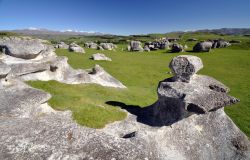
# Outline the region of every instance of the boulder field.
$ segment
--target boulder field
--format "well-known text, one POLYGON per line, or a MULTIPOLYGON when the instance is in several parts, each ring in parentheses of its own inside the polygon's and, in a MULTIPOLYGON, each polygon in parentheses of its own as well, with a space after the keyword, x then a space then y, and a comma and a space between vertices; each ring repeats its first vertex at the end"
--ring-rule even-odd
POLYGON ((157 89, 158 99, 155 103, 147 107, 142 108, 138 106, 129 106, 121 102, 113 101, 106 101, 107 104, 119 107, 129 114, 125 120, 109 124, 104 129, 94 129, 78 125, 72 118, 70 111, 57 111, 52 109, 46 102, 52 97, 49 93, 31 87, 24 83, 23 80, 38 79, 55 79, 67 83, 75 83, 86 82, 102 84, 106 81, 106 86, 124 87, 121 83, 106 73, 100 66, 96 66, 91 73, 81 70, 73 70, 67 63, 67 58, 57 57, 51 47, 47 47, 46 51, 41 52, 35 59, 30 60, 13 57, 9 55, 4 55, 1 60, 0 79, 0 159, 33 159, 37 160, 42 159, 86 159, 109 160, 119 159, 128 160, 134 159, 155 160, 187 160, 200 159, 204 160, 219 159, 241 159, 246 160, 250 158, 250 144, 248 139, 225 113, 223 107, 239 102, 238 99, 228 95, 229 88, 220 82, 210 77, 196 74, 203 66, 201 59, 194 56, 180 56, 173 58, 169 66, 173 72, 173 77, 160 81, 157 89))

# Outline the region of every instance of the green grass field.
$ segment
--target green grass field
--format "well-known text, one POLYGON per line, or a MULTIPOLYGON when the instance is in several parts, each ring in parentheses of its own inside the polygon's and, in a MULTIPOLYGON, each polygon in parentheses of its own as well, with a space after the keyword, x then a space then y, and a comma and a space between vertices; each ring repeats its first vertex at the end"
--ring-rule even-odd
MULTIPOLYGON (((86 54, 81 54, 73 53, 60 49, 55 52, 60 56, 66 56, 69 58, 68 62, 75 68, 84 68, 82 69, 92 68, 95 64, 99 64, 109 73, 119 80, 129 88, 125 89, 119 89, 104 87, 92 84, 70 85, 59 83, 55 81, 44 82, 38 81, 33 81, 27 82, 33 86, 42 89, 52 94, 52 98, 49 100, 49 104, 54 108, 58 110, 65 110, 69 109, 73 111, 73 117, 78 123, 89 127, 98 128, 103 128, 105 124, 124 119, 126 117, 126 113, 115 107, 106 104, 107 101, 116 101, 124 103, 128 105, 138 105, 144 107, 153 104, 157 99, 157 94, 156 90, 159 81, 171 76, 167 73, 169 70, 168 65, 171 59, 179 54, 173 53, 168 53, 163 50, 150 52, 136 53, 121 51, 121 48, 127 47, 119 44, 119 48, 115 51, 101 51, 89 49, 85 49, 86 54), (89 57, 94 53, 101 53, 105 53, 108 57, 112 58, 112 62, 90 60, 89 57)), ((237 45, 221 49, 215 49, 208 53, 199 53, 185 52, 180 54, 190 54, 200 57, 203 61, 205 67, 198 73, 208 75, 213 77, 227 85, 231 90, 230 94, 240 99, 240 103, 225 108, 226 113, 230 116, 240 129, 246 133, 250 137, 250 70, 250 58, 249 41, 243 38, 243 43, 246 48, 237 45)))

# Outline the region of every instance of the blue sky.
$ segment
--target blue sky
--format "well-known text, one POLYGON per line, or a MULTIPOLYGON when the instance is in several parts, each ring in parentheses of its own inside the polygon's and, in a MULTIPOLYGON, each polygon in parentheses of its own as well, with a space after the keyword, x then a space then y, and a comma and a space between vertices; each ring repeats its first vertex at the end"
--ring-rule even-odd
POLYGON ((105 33, 121 34, 126 35, 131 34, 160 33, 164 33, 172 31, 220 28, 225 27, 250 28, 250 0, 0 0, 0 30, 13 29, 20 29, 32 27, 39 28, 45 28, 55 30, 62 30, 97 31, 105 33))

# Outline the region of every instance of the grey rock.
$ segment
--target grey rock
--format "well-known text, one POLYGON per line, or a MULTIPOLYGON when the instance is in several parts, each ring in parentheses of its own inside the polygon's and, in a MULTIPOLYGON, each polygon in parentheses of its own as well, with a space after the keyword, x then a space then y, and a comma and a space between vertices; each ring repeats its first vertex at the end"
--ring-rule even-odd
POLYGON ((143 50, 142 45, 141 47, 141 42, 139 41, 131 41, 130 43, 130 47, 131 47, 130 51, 137 51, 142 52, 143 50))
POLYGON ((230 43, 226 41, 222 40, 218 40, 213 43, 217 43, 216 48, 225 48, 230 46, 230 43))
POLYGON ((85 50, 81 47, 75 43, 71 43, 69 46, 69 51, 74 52, 81 53, 85 53, 85 50))
POLYGON ((118 47, 114 44, 112 43, 100 43, 100 46, 105 50, 112 50, 118 47))
POLYGON ((0 61, 0 79, 3 78, 5 78, 7 76, 11 69, 9 66, 4 63, 0 61))
POLYGON ((91 59, 96 60, 102 60, 107 61, 111 61, 111 58, 105 56, 104 54, 100 53, 95 53, 97 54, 93 54, 91 57, 91 59))
POLYGON ((184 52, 184 49, 182 45, 180 44, 175 43, 172 45, 171 52, 176 53, 180 52, 184 52))
POLYGON ((11 56, 18 58, 27 59, 33 59, 37 57, 45 48, 44 44, 42 44, 39 40, 35 39, 24 39, 16 37, 7 37, 9 38, 0 39, 0 50, 4 50, 4 53, 11 56))
POLYGON ((87 42, 86 44, 85 42, 85 47, 88 48, 94 49, 98 49, 98 45, 96 43, 92 42, 87 42))
POLYGON ((182 55, 180 56, 174 57, 170 63, 169 67, 174 75, 175 80, 180 81, 189 81, 191 77, 201 69, 203 68, 203 65, 201 60, 199 57, 188 55, 182 55))
POLYGON ((99 46, 96 48, 99 50, 104 50, 103 47, 99 46))
POLYGON ((209 41, 204 41, 206 42, 199 42, 193 47, 193 51, 196 52, 209 52, 212 47, 213 43, 209 41))
POLYGON ((148 46, 144 46, 144 51, 149 52, 150 52, 150 48, 148 46))
POLYGON ((63 42, 59 42, 56 46, 56 48, 64 49, 68 49, 69 48, 69 44, 68 46, 67 44, 63 42))

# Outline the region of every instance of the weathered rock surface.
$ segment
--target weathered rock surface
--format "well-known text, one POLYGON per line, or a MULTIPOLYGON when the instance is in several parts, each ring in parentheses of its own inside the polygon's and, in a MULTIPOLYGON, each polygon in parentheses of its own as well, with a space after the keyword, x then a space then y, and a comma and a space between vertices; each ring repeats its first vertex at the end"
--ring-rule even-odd
POLYGON ((28 59, 32 59, 37 57, 45 48, 44 44, 42 44, 39 40, 33 39, 22 38, 14 37, 7 37, 0 39, 0 51, 1 49, 4 53, 17 58, 28 59))
POLYGON ((69 47, 69 45, 63 42, 58 42, 60 43, 56 44, 56 48, 64 49, 68 49, 69 47))
POLYGON ((212 47, 213 43, 214 42, 207 41, 203 41, 205 42, 199 42, 193 47, 193 51, 196 52, 209 52, 212 47))
POLYGON ((215 40, 211 41, 213 42, 212 48, 225 48, 230 46, 230 43, 224 40, 218 39, 220 40, 215 40))
POLYGON ((118 47, 114 44, 112 43, 100 43, 101 48, 103 48, 105 50, 113 50, 118 47))
POLYGON ((196 73, 201 69, 203 68, 203 65, 201 60, 199 57, 188 55, 182 55, 180 56, 174 57, 170 63, 169 67, 172 71, 174 75, 173 79, 175 79, 175 81, 184 81, 188 82, 192 76, 196 73))
POLYGON ((75 43, 71 43, 69 46, 69 51, 74 52, 81 53, 85 53, 85 50, 80 46, 75 43))
POLYGON ((144 51, 149 52, 150 52, 150 48, 148 46, 144 46, 144 51))
POLYGON ((85 70, 80 69, 76 70, 71 67, 67 62, 67 57, 57 57, 52 46, 46 44, 41 52, 36 58, 32 59, 23 59, 4 54, 1 58, 2 62, 12 70, 9 70, 3 67, 1 69, 2 73, 0 75, 5 78, 7 72, 13 77, 18 77, 23 80, 27 81, 28 80, 41 80, 45 81, 52 80, 56 80, 63 83, 71 84, 90 83, 94 83, 99 84, 105 86, 121 88, 127 88, 123 84, 114 78, 103 69, 100 69, 100 72, 94 74, 85 70))
MULTIPOLYGON (((120 102, 112 101, 106 102, 107 104, 120 107, 129 112, 127 118, 123 121, 113 123, 108 125, 102 129, 93 129, 78 125, 72 118, 70 111, 54 111, 47 103, 51 95, 43 91, 29 87, 20 78, 25 78, 25 76, 17 77, 7 75, 7 79, 0 79, 0 159, 6 160, 11 159, 98 159, 102 160, 119 159, 127 160, 138 159, 172 160, 181 159, 186 160, 201 159, 205 160, 218 159, 235 159, 248 160, 250 157, 250 146, 248 138, 242 133, 225 113, 223 109, 224 106, 238 102, 238 100, 228 95, 229 89, 224 85, 211 77, 196 75, 197 71, 202 68, 202 63, 199 58, 192 56, 179 56, 172 60, 170 65, 175 76, 167 79, 160 82, 157 90, 158 94, 158 101, 149 107, 130 106, 120 102), (187 79, 190 81, 182 81, 187 79)), ((96 65, 90 73, 83 70, 73 70, 67 63, 67 59, 61 57, 45 56, 40 61, 45 61, 49 59, 50 71, 45 71, 47 77, 49 73, 59 79, 61 78, 65 81, 73 81, 78 77, 93 82, 92 80, 103 82, 108 82, 115 81, 111 84, 120 83, 105 72, 100 66, 96 65)), ((42 76, 35 75, 43 72, 39 72, 32 74, 27 74, 26 78, 31 78, 36 76, 41 79, 42 76)), ((18 64, 24 59, 14 61, 11 59, 12 64, 18 64)), ((10 61, 8 58, 4 57, 5 63, 10 61)), ((25 60, 31 62, 35 60, 25 60)))
POLYGON ((139 41, 131 41, 130 44, 130 51, 137 51, 142 52, 143 50, 142 45, 141 47, 141 42, 139 41))
POLYGON ((180 44, 175 43, 172 45, 171 52, 176 53, 180 52, 184 52, 184 49, 182 45, 180 44))
POLYGON ((96 60, 101 60, 108 61, 112 61, 111 58, 105 56, 107 55, 100 53, 95 53, 97 54, 93 54, 91 57, 91 59, 96 60))
POLYGON ((144 46, 144 48, 147 47, 151 50, 166 49, 168 49, 170 44, 170 43, 167 39, 163 39, 165 40, 161 40, 152 42, 146 42, 144 46))
POLYGON ((92 42, 86 42, 85 45, 86 48, 97 49, 98 49, 98 45, 96 43, 92 42))
POLYGON ((11 69, 9 66, 4 63, 0 61, 0 79, 3 78, 5 78, 7 76, 11 69))

